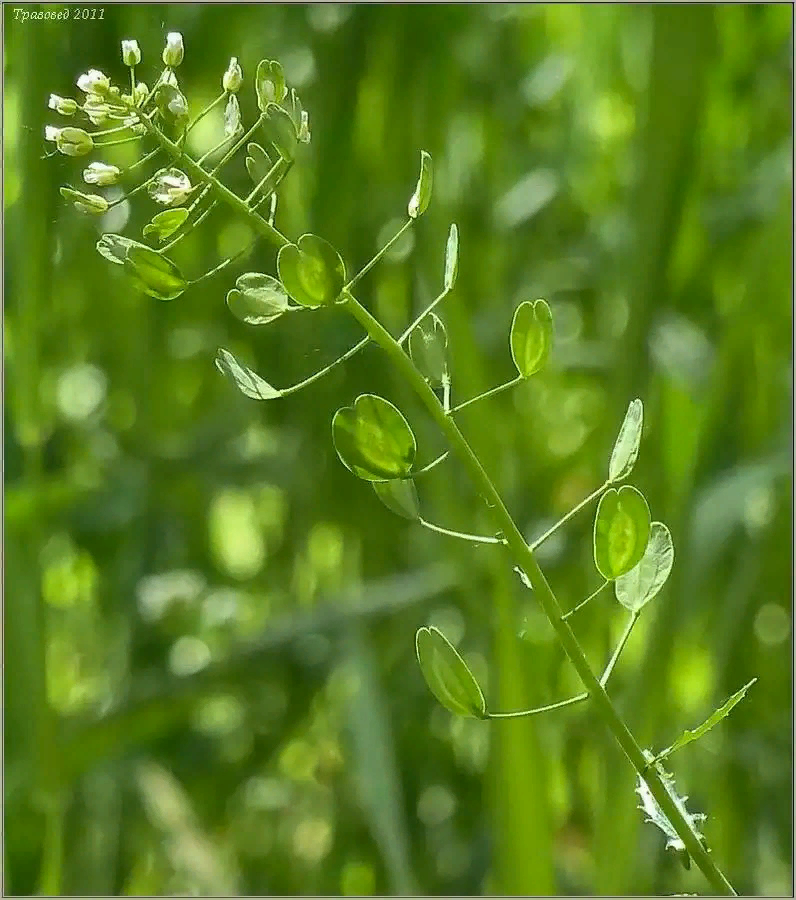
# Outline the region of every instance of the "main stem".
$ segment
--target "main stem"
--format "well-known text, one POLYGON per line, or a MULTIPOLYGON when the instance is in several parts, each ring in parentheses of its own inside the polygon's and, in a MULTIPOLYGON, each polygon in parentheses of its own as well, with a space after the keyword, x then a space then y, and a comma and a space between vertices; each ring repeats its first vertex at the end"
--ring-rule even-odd
MULTIPOLYGON (((731 884, 714 862, 666 790, 654 767, 650 767, 641 749, 592 670, 537 561, 479 460, 459 429, 399 343, 353 296, 349 294, 344 305, 363 327, 370 338, 381 347, 414 390, 465 466, 476 489, 486 501, 496 526, 503 535, 516 563, 527 574, 535 593, 567 656, 577 672, 597 711, 640 777, 644 779, 661 810, 671 823, 694 862, 719 895, 738 896, 731 884)), ((250 221, 257 232, 279 248, 289 240, 248 206, 219 180, 197 165, 145 117, 140 117, 148 131, 173 158, 180 160, 188 174, 212 187, 218 197, 250 221)))
POLYGON ((718 894, 736 896, 733 887, 715 864, 666 790, 654 768, 650 768, 641 749, 593 672, 575 635, 567 621, 563 619, 560 607, 537 561, 479 460, 451 416, 447 415, 436 396, 398 343, 368 311, 352 297, 347 301, 347 308, 365 329, 371 339, 381 347, 412 387, 465 466, 476 489, 484 498, 492 514, 495 525, 503 534, 515 561, 527 575, 547 617, 599 714, 639 775, 646 781, 653 796, 681 839, 691 857, 718 894))

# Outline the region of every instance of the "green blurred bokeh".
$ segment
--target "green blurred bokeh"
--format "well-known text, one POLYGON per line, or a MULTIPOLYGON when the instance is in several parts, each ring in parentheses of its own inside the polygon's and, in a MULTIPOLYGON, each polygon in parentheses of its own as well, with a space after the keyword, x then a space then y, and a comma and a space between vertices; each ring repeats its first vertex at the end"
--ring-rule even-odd
MULTIPOLYGON (((123 81, 120 40, 136 37, 144 55, 139 77, 154 82, 166 31, 182 31, 186 52, 178 77, 195 113, 216 97, 230 56, 242 62, 244 122, 256 111, 251 79, 259 58, 278 58, 309 112, 313 141, 281 192, 276 222, 291 238, 310 230, 335 244, 352 272, 368 261, 401 222, 423 147, 435 158, 434 199, 410 238, 361 281, 358 297, 396 334, 439 291, 448 223, 458 222, 461 253, 458 286, 440 312, 449 330, 455 403, 513 376, 507 338, 513 310, 521 300, 545 297, 553 309, 557 340, 550 366, 520 387, 461 413, 461 425, 530 540, 603 482, 612 443, 630 399, 643 398, 647 425, 633 481, 673 533, 677 556, 670 584, 644 614, 611 681, 610 693, 642 745, 661 749, 755 675, 751 694, 713 733, 670 760, 680 788, 708 818, 704 829, 716 861, 744 895, 792 892, 791 594, 792 590, 792 6, 376 5, 109 5, 88 21, 25 21, 4 6, 5 368, 5 894, 504 894, 705 892, 699 871, 685 872, 637 807, 632 770, 588 705, 533 719, 492 723, 455 720, 427 693, 414 658, 414 630, 434 622, 460 647, 496 706, 541 705, 580 689, 543 616, 497 547, 460 544, 397 518, 339 464, 331 444, 330 419, 364 390, 388 397, 413 421, 423 462, 444 449, 410 391, 372 347, 296 397, 261 404, 237 394, 212 365, 217 346, 227 346, 276 386, 292 384, 337 356, 361 337, 356 325, 335 309, 304 314, 256 330, 233 319, 223 298, 240 271, 274 272, 274 249, 258 245, 245 261, 165 304, 139 294, 93 248, 103 230, 135 237, 157 209, 141 194, 98 220, 79 215, 57 192, 61 184, 79 186, 86 159, 44 158, 49 93, 75 97, 77 75, 94 66, 123 81)), ((591 552, 591 512, 580 513, 539 555, 563 608, 572 607, 599 584, 591 552)), ((491 526, 456 459, 419 483, 425 518, 475 533, 491 526)), ((174 255, 194 278, 248 241, 248 227, 220 208, 174 255)), ((608 590, 572 621, 596 670, 604 666, 624 620, 608 590)), ((222 121, 210 115, 188 145, 197 154, 215 143, 222 121)), ((90 158, 128 166, 139 151, 127 145, 90 158)), ((230 188, 249 191, 242 158, 223 172, 230 188)))

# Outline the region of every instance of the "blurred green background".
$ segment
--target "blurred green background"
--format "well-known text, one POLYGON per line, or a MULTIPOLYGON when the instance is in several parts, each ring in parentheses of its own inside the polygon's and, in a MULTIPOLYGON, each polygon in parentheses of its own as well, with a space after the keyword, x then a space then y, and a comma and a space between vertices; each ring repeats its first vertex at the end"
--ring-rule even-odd
MULTIPOLYGON (((442 308, 451 346, 454 403, 513 377, 506 336, 519 301, 545 296, 554 310, 556 344, 550 366, 519 388, 461 413, 462 426, 530 540, 604 481, 612 442, 631 398, 643 398, 647 423, 633 482, 673 533, 677 557, 669 586, 642 615, 609 688, 641 745, 661 749, 755 675, 760 680, 727 721, 670 762, 690 809, 707 812, 706 835, 718 864, 744 894, 792 894, 792 7, 788 5, 669 6, 489 5, 119 5, 92 20, 23 23, 4 5, 5 369, 5 893, 98 894, 505 894, 705 892, 700 872, 684 870, 637 807, 632 769, 587 704, 533 720, 486 723, 451 718, 429 695, 414 659, 414 629, 436 623, 466 655, 496 708, 538 705, 567 697, 580 686, 541 613, 497 547, 462 544, 396 518, 338 462, 330 438, 330 416, 362 391, 381 393, 401 407, 413 423, 424 462, 444 448, 412 394, 373 347, 296 397, 260 404, 237 393, 212 365, 217 346, 227 346, 276 386, 290 385, 330 361, 361 337, 355 323, 336 310, 316 311, 256 330, 233 319, 223 299, 240 271, 274 272, 274 249, 259 245, 245 261, 165 305, 141 294, 93 249, 100 232, 136 237, 157 208, 141 194, 99 220, 82 216, 58 196, 60 184, 79 185, 87 159, 45 158, 44 125, 64 123, 46 106, 49 93, 76 97, 75 79, 92 66, 123 80, 119 41, 136 37, 144 54, 139 76, 152 85, 167 31, 182 31, 186 53, 178 77, 194 113, 215 98, 231 55, 242 62, 244 123, 257 113, 251 79, 259 58, 278 58, 309 112, 313 141, 282 190, 276 224, 292 238, 311 230, 334 244, 355 272, 397 227, 415 183, 421 147, 436 161, 433 203, 411 236, 360 284, 359 298, 396 334, 440 290, 447 226, 459 223, 461 258, 457 288, 442 308)), ((565 609, 599 585, 591 549, 592 507, 541 548, 540 560, 565 609)), ((491 527, 457 460, 450 460, 419 483, 424 516, 443 526, 478 532, 491 527)), ((193 278, 246 242, 247 226, 219 208, 174 256, 193 278)), ((625 620, 608 590, 572 621, 596 670, 602 669, 625 620)), ((188 145, 198 154, 217 141, 221 118, 209 116, 188 145)), ((126 145, 90 158, 129 165, 139 151, 126 145)), ((223 173, 230 188, 249 191, 240 158, 223 173)))

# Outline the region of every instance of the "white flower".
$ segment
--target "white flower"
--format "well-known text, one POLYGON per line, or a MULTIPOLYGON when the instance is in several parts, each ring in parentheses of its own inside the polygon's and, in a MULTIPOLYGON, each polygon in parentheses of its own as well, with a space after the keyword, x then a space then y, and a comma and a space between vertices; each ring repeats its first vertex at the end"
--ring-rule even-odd
POLYGON ((183 202, 192 191, 192 185, 187 175, 176 168, 161 170, 147 188, 149 195, 155 201, 164 205, 177 205, 183 202))
POLYGON ((83 171, 83 178, 86 183, 101 186, 109 186, 115 184, 118 180, 121 173, 119 168, 115 166, 98 162, 93 162, 83 171))
POLYGON ((86 73, 82 74, 77 81, 78 88, 88 94, 96 94, 102 96, 108 93, 110 86, 110 79, 100 71, 95 69, 91 69, 86 73))
MULTIPOLYGON (((93 149, 94 145, 92 137, 82 129, 69 127, 61 129, 55 129, 55 134, 54 138, 58 151, 67 156, 80 156, 88 154, 93 149)), ((47 130, 44 135, 47 137, 47 130)))
POLYGON ((94 125, 101 125, 106 121, 110 113, 110 106, 105 102, 99 94, 88 94, 82 108, 94 125))
POLYGON ((225 91, 232 93, 237 93, 242 83, 242 71, 236 57, 232 57, 228 67, 222 79, 222 86, 225 91))
POLYGON ((74 115, 77 110, 77 103, 74 99, 61 97, 51 93, 48 104, 49 108, 55 110, 60 114, 66 116, 74 115))
POLYGON ((179 66, 183 59, 184 52, 183 39, 181 33, 177 32, 172 32, 167 35, 166 41, 166 45, 163 51, 162 57, 164 65, 171 67, 179 66))
POLYGON ((141 59, 141 52, 137 40, 122 40, 121 45, 122 58, 125 66, 132 67, 140 63, 141 59))
POLYGON ((140 81, 135 87, 133 97, 136 106, 141 106, 147 97, 149 92, 146 84, 140 81))
POLYGON ((54 126, 48 125, 45 128, 45 140, 50 141, 56 142, 62 130, 54 126))

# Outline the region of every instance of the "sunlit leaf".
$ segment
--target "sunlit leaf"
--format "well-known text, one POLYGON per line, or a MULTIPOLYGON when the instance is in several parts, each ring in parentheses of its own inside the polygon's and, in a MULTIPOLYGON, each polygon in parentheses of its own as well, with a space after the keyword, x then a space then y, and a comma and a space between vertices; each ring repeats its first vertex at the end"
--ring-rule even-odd
POLYGON ((612 580, 627 573, 642 559, 648 542, 651 524, 649 507, 643 495, 632 486, 626 485, 618 490, 611 488, 604 493, 598 505, 594 526, 594 555, 596 567, 606 580, 612 580))
POLYGON ((655 757, 655 762, 661 762, 675 751, 700 738, 721 721, 728 716, 731 711, 745 696, 750 688, 758 679, 754 678, 729 697, 721 707, 716 710, 699 726, 692 730, 686 729, 674 743, 655 757))
POLYGON ((147 246, 123 236, 116 234, 109 233, 103 235, 97 243, 96 248, 100 255, 114 264, 123 265, 129 248, 133 246, 147 246))
POLYGON ((264 274, 251 272, 240 276, 236 282, 236 287, 228 292, 226 302, 231 312, 240 320, 251 325, 264 325, 276 319, 289 309, 288 297, 281 283, 272 277, 264 274))
POLYGON ((629 405, 626 415, 621 427, 611 455, 609 466, 609 480, 613 482, 624 479, 629 476, 637 459, 639 450, 643 424, 643 402, 639 399, 634 399, 629 405))
POLYGON ((417 520, 420 514, 419 507, 419 501, 415 484, 412 479, 398 479, 384 482, 372 482, 375 493, 386 507, 398 515, 411 520, 417 520))
POLYGON ((306 234, 299 238, 297 244, 287 244, 280 249, 277 260, 277 266, 279 277, 290 297, 302 306, 313 308, 334 302, 340 294, 345 282, 345 266, 339 254, 329 243, 316 235, 306 234))
POLYGON ((510 336, 510 346, 512 358, 519 373, 523 378, 527 378, 539 371, 545 363, 551 350, 553 334, 551 309, 545 301, 540 299, 535 301, 526 301, 520 304, 516 310, 512 322, 510 336))
POLYGON ((220 372, 232 381, 244 395, 253 399, 262 400, 267 400, 280 397, 281 393, 265 381, 252 370, 238 362, 231 352, 223 348, 218 348, 215 363, 220 372))
POLYGON ((439 702, 452 713, 463 716, 484 719, 486 715, 486 703, 480 687, 468 666, 453 646, 436 627, 422 627, 416 633, 416 652, 421 671, 428 687, 439 702))
POLYGON ((616 579, 615 586, 616 599, 630 611, 637 612, 658 594, 666 582, 672 569, 674 558, 674 550, 671 534, 665 524, 658 522, 652 522, 650 528, 648 543, 641 560, 630 571, 616 579))
POLYGON ((124 262, 125 269, 131 274, 141 290, 151 296, 164 301, 170 301, 180 296, 188 285, 177 266, 170 260, 150 248, 136 244, 128 249, 124 262))
POLYGON ((431 156, 425 151, 421 151, 421 167, 417 185, 408 205, 408 215, 412 218, 417 218, 424 213, 430 202, 432 192, 433 176, 431 156))
POLYGON ((446 245, 444 277, 444 291, 449 291, 454 287, 458 272, 458 229, 456 224, 451 224, 446 245))
POLYGON ((447 333, 444 325, 437 315, 432 312, 423 319, 413 330, 409 339, 409 347, 410 355, 416 367, 430 384, 435 387, 441 386, 447 374, 447 333))
POLYGON ((356 398, 353 407, 340 408, 335 414, 332 423, 333 442, 341 462, 356 476, 368 481, 387 481, 409 475, 415 458, 416 446, 414 434, 401 412, 387 400, 372 394, 366 394, 356 398))
POLYGON ((160 242, 165 240, 178 230, 188 217, 189 213, 188 209, 184 207, 179 207, 173 209, 165 210, 155 215, 150 222, 144 227, 143 232, 144 236, 155 235, 160 242))

